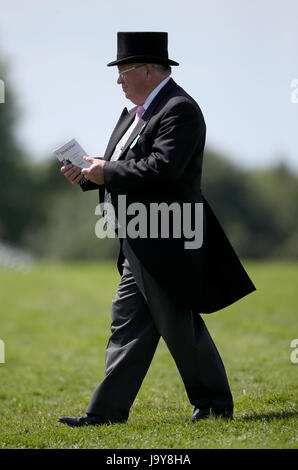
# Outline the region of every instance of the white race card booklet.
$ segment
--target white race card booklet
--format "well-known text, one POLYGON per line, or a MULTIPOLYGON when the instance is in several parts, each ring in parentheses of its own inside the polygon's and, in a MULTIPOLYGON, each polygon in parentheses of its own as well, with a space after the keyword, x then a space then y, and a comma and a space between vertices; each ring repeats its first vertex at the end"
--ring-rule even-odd
POLYGON ((88 155, 74 138, 68 142, 54 151, 54 153, 59 160, 64 164, 70 163, 80 168, 88 168, 91 164, 83 159, 83 157, 88 155))

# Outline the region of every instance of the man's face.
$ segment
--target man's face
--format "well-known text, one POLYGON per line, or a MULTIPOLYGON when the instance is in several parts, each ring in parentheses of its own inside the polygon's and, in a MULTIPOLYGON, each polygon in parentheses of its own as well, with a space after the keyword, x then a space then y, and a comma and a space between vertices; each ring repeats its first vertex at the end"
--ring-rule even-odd
POLYGON ((144 102, 148 94, 148 83, 146 79, 147 75, 147 70, 146 65, 134 64, 125 64, 118 67, 119 74, 124 71, 126 71, 123 76, 119 75, 117 83, 122 85, 123 90, 127 99, 131 100, 135 105, 142 105, 144 102))

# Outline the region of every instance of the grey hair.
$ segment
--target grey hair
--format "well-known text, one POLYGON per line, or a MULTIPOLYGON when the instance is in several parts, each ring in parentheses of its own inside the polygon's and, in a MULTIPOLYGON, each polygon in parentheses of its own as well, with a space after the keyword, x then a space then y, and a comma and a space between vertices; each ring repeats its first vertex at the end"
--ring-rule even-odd
POLYGON ((172 71, 170 66, 163 64, 152 64, 153 68, 159 73, 162 75, 170 75, 172 71))

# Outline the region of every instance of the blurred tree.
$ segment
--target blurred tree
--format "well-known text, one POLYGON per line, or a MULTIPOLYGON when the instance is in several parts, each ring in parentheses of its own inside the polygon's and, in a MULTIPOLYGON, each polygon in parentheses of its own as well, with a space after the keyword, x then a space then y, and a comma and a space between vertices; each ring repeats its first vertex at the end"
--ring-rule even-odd
MULTIPOLYGON (((27 246, 38 254, 44 257, 54 259, 103 259, 116 257, 118 252, 119 244, 118 239, 97 239, 95 232, 95 225, 100 216, 95 215, 95 209, 98 203, 98 191, 82 192, 79 186, 72 186, 63 176, 59 170, 59 165, 55 163, 55 174, 51 175, 56 182, 57 174, 59 183, 56 183, 56 187, 63 183, 63 187, 59 190, 55 189, 47 192, 47 196, 44 200, 46 217, 44 223, 34 230, 29 230, 24 236, 24 241, 27 246)), ((45 185, 49 185, 49 180, 45 185)))
POLYGON ((208 199, 212 204, 217 216, 231 240, 236 250, 241 256, 257 258, 280 257, 298 257, 297 235, 298 231, 298 179, 296 175, 283 165, 263 170, 256 169, 246 170, 237 166, 218 154, 206 152, 203 182, 203 191, 208 199))
POLYGON ((5 82, 5 102, 0 104, 0 172, 1 176, 0 195, 0 238, 21 244, 23 232, 30 226, 37 215, 42 215, 39 209, 38 201, 35 196, 32 186, 34 182, 32 171, 26 160, 24 153, 20 148, 15 137, 15 127, 19 111, 16 106, 12 92, 10 88, 7 67, 2 62, 0 65, 0 78, 5 82))
POLYGON ((251 180, 257 193, 267 202, 267 219, 270 219, 270 225, 267 221, 270 231, 267 230, 265 243, 269 243, 268 245, 267 256, 276 257, 294 257, 298 258, 298 178, 283 162, 274 167, 261 171, 251 171, 251 180))

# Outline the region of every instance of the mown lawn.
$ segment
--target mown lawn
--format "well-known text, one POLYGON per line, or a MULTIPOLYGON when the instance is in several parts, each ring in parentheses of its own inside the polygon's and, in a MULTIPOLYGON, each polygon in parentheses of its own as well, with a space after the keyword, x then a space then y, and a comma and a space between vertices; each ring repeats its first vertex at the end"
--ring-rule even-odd
POLYGON ((0 337, 5 343, 5 363, 0 364, 0 448, 12 449, 23 448, 171 449, 238 448, 286 449, 298 447, 297 422, 297 389, 298 365, 291 362, 291 341, 298 337, 297 296, 298 262, 251 262, 245 264, 258 290, 227 309, 204 318, 224 360, 235 401, 235 416, 233 421, 210 419, 194 424, 190 422, 192 408, 187 399, 182 382, 165 344, 161 341, 148 374, 131 411, 128 423, 107 426, 72 429, 57 422, 58 415, 78 416, 84 413, 91 394, 104 373, 105 349, 109 335, 110 306, 119 278, 115 264, 106 262, 94 264, 73 263, 36 265, 28 273, 0 269, 1 314, 0 319, 0 337))

